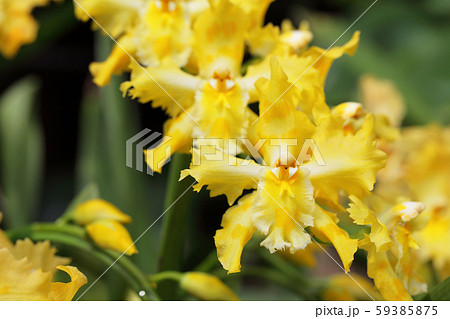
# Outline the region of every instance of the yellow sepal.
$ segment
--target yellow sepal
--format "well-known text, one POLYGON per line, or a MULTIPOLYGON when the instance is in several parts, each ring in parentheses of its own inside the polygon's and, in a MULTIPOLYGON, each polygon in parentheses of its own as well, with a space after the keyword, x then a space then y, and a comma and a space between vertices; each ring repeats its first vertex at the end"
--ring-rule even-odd
POLYGON ((190 175, 196 179, 198 183, 194 186, 194 190, 199 192, 204 185, 207 185, 207 189, 211 191, 210 196, 213 197, 226 194, 229 205, 232 205, 237 198, 241 195, 244 189, 249 189, 256 188, 255 180, 259 179, 261 166, 252 160, 244 160, 227 154, 216 148, 204 146, 199 149, 193 149, 193 160, 189 168, 182 171, 180 176, 180 180, 190 175))
POLYGON ((353 261, 355 252, 357 251, 358 245, 358 240, 350 238, 347 232, 338 226, 336 222, 335 217, 330 213, 317 206, 317 207, 314 213, 314 217, 315 227, 312 229, 314 232, 319 231, 332 243, 339 255, 343 264, 345 271, 348 272, 353 261))
POLYGON ((217 251, 218 258, 225 270, 227 270, 229 274, 239 272, 241 267, 240 261, 243 249, 245 245, 251 238, 255 230, 252 220, 252 212, 251 207, 256 194, 256 192, 245 196, 239 200, 238 204, 228 209, 223 216, 221 225, 223 228, 217 231, 214 238, 217 251))

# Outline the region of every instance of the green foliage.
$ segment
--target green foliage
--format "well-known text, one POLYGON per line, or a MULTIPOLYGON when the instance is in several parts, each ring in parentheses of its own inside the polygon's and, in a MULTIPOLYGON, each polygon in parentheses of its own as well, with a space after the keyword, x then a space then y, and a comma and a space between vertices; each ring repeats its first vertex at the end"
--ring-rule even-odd
POLYGON ((447 278, 432 288, 426 294, 420 295, 415 298, 415 300, 420 300, 425 301, 423 300, 436 301, 446 301, 450 300, 450 277, 447 278))
POLYGON ((5 220, 8 227, 19 227, 32 221, 39 191, 43 164, 44 148, 42 131, 37 119, 36 108, 36 95, 39 85, 37 80, 33 78, 27 78, 15 84, 6 91, 0 99, 0 143, 1 201, 4 208, 5 220))

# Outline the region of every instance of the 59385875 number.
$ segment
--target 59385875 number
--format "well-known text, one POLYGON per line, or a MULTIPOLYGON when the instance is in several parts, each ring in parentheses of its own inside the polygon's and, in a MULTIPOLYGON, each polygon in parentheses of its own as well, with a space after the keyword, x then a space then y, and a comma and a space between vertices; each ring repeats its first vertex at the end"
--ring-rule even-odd
POLYGON ((393 316, 400 315, 404 316, 404 315, 408 316, 415 315, 425 315, 423 316, 430 315, 437 315, 438 311, 437 310, 437 306, 424 306, 418 305, 402 306, 398 306, 392 305, 394 306, 376 306, 376 315, 393 316))

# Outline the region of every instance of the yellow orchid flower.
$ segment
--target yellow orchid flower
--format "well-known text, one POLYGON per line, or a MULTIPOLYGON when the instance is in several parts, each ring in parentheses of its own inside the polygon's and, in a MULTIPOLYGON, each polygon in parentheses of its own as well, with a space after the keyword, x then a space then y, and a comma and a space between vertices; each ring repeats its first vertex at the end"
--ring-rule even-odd
POLYGON ((124 224, 131 222, 131 217, 125 214, 112 204, 101 199, 92 199, 77 206, 73 215, 73 219, 76 223, 86 227, 87 232, 94 242, 99 246, 106 249, 111 249, 129 255, 134 254, 138 252, 130 235, 127 230, 123 225, 124 224))
MULTIPOLYGON (((152 107, 162 107, 173 119, 164 126, 164 134, 172 138, 146 153, 147 163, 152 170, 157 172, 161 171, 160 163, 164 163, 172 153, 189 150, 193 138, 197 139, 206 138, 224 141, 222 148, 233 155, 243 150, 240 140, 248 134, 249 121, 252 117, 256 119, 256 115, 248 108, 247 104, 259 101, 259 95, 254 84, 262 75, 268 77, 270 73, 270 59, 265 59, 260 63, 249 67, 248 72, 242 76, 240 72, 245 46, 245 33, 250 26, 244 10, 227 0, 221 0, 212 4, 211 8, 199 16, 194 25, 194 46, 199 68, 197 76, 190 74, 181 69, 173 62, 166 60, 158 67, 143 68, 132 63, 131 81, 123 83, 121 89, 133 98, 138 98, 143 104, 152 101, 152 107), (237 145, 233 144, 237 139, 237 145)), ((311 117, 324 118, 329 112, 323 93, 323 70, 311 68, 314 62, 312 53, 305 56, 289 56, 280 58, 280 63, 287 72, 289 81, 299 88, 298 106, 311 117), (311 114, 314 109, 317 114, 311 114)), ((357 32, 350 43, 341 48, 335 48, 341 53, 354 50, 358 39, 357 32)))
POLYGON ((339 116, 345 119, 344 130, 348 133, 352 134, 360 128, 365 116, 369 113, 373 114, 375 118, 375 134, 379 142, 379 147, 389 153, 393 142, 400 138, 400 125, 405 113, 405 105, 402 97, 394 85, 394 84, 386 80, 380 80, 367 75, 360 79, 360 91, 362 103, 352 102, 341 103, 332 109, 332 114, 339 116))
MULTIPOLYGON (((326 76, 333 61, 345 54, 353 55, 358 47, 359 41, 359 31, 356 31, 348 42, 341 47, 334 47, 327 51, 316 47, 311 47, 299 54, 292 54, 293 46, 282 42, 278 49, 275 49, 269 54, 259 63, 250 65, 243 79, 247 86, 250 97, 250 102, 257 102, 259 98, 258 93, 254 85, 255 81, 262 77, 268 77, 270 73, 270 61, 275 56, 279 61, 290 83, 298 89, 298 108, 304 112, 317 124, 324 118, 329 116, 330 110, 325 101, 325 97, 323 89, 326 76)), ((286 21, 283 25, 289 24, 286 21)), ((270 28, 269 24, 266 28, 270 28)), ((307 28, 303 26, 299 28, 307 28)))
POLYGON ((399 127, 405 115, 406 109, 405 102, 397 87, 391 81, 379 79, 369 75, 366 75, 360 78, 360 91, 362 103, 369 112, 387 117, 389 124, 394 127, 399 127))
POLYGON ((349 134, 351 134, 360 129, 363 122, 367 114, 373 114, 375 122, 374 127, 374 133, 380 144, 380 148, 384 150, 388 146, 385 146, 386 143, 390 143, 400 138, 400 131, 398 127, 393 126, 385 115, 377 113, 369 113, 368 110, 364 109, 362 103, 352 102, 345 102, 334 107, 331 111, 333 115, 340 116, 345 120, 344 125, 344 131, 349 134))
POLYGON ((7 58, 11 58, 15 56, 22 45, 31 43, 35 41, 38 30, 38 24, 32 15, 32 11, 35 7, 48 5, 52 0, 23 0, 19 1, 15 0, 0 0, 0 52, 7 58))
POLYGON ((346 232, 337 225, 337 219, 335 215, 319 207, 317 203, 328 206, 339 207, 338 198, 341 191, 361 197, 372 189, 377 171, 384 165, 385 154, 376 148, 373 133, 373 118, 368 116, 361 129, 354 135, 344 135, 342 128, 343 120, 337 117, 327 116, 316 126, 307 115, 296 108, 297 96, 298 92, 295 87, 290 87, 288 79, 275 58, 271 62, 271 79, 259 79, 256 85, 260 95, 260 117, 256 125, 255 132, 259 139, 267 140, 260 148, 263 164, 259 164, 252 160, 245 160, 217 151, 217 160, 206 160, 208 156, 197 149, 193 149, 193 162, 190 169, 182 171, 181 178, 190 175, 198 181, 193 190, 199 191, 204 184, 211 192, 211 196, 226 195, 231 206, 245 189, 257 189, 253 193, 246 195, 239 200, 238 204, 230 208, 223 217, 221 230, 217 231, 215 239, 219 260, 229 273, 238 272, 240 268, 240 259, 243 248, 256 230, 267 237, 260 243, 272 252, 288 249, 292 253, 305 248, 311 241, 310 235, 304 229, 310 226, 312 232, 318 236, 332 242, 341 257, 345 270, 348 271, 357 247, 357 241, 350 238, 346 232), (314 145, 304 146, 304 141, 314 141, 314 145), (317 161, 320 157, 324 162, 317 161))
POLYGON ((425 209, 424 203, 408 201, 393 205, 374 195, 368 200, 376 212, 367 207, 364 203, 355 197, 351 197, 352 202, 348 211, 357 224, 371 224, 371 233, 361 240, 360 247, 368 252, 367 262, 368 276, 374 279, 377 288, 386 300, 412 300, 411 295, 416 295, 426 291, 427 286, 422 277, 416 273, 420 265, 416 260, 419 247, 412 234, 418 229, 413 220, 425 209))
POLYGON ((291 21, 286 19, 282 23, 281 28, 270 23, 263 27, 253 29, 249 34, 247 38, 250 52, 254 55, 264 57, 270 54, 282 55, 299 55, 305 51, 308 47, 313 38, 313 33, 309 30, 309 26, 307 22, 303 22, 300 24, 298 29, 295 29, 291 21))
POLYGON ((114 38, 117 42, 110 55, 104 62, 96 62, 91 64, 90 69, 96 84, 102 86, 109 84, 111 76, 129 70, 130 56, 144 65, 151 66, 157 66, 165 59, 169 59, 178 66, 185 66, 191 56, 192 23, 199 14, 207 8, 208 4, 207 0, 105 0, 77 0, 74 4, 76 16, 81 20, 88 21, 91 17, 96 20, 92 25, 96 30, 100 26, 114 38))
POLYGON ((0 229, 0 300, 56 300, 67 301, 71 300, 80 287, 84 285, 87 281, 86 277, 75 267, 69 266, 64 266, 69 262, 69 258, 60 257, 55 255, 56 249, 52 247, 48 241, 42 242, 34 243, 29 239, 19 240, 14 244, 11 243, 4 233, 0 229), (68 273, 72 280, 68 283, 52 282, 54 275, 58 269, 68 273))
POLYGON ((198 272, 188 272, 183 274, 180 280, 180 287, 187 292, 192 295, 202 300, 208 300, 212 301, 216 300, 225 301, 236 301, 240 300, 236 294, 226 285, 217 277, 206 273, 198 272))
MULTIPOLYGON (((246 13, 243 9, 227 0, 211 1, 211 7, 199 16, 194 25, 193 47, 198 63, 198 75, 192 75, 182 70, 172 61, 166 60, 158 67, 150 67, 143 69, 136 64, 132 64, 131 80, 122 84, 122 92, 128 92, 134 98, 138 98, 141 103, 152 101, 152 107, 163 107, 170 116, 174 118, 165 127, 165 134, 171 137, 171 145, 170 154, 181 149, 188 150, 192 137, 203 137, 224 139, 239 138, 245 136, 250 111, 247 107, 249 96, 246 90, 246 85, 241 83, 241 77, 240 70, 244 54, 245 44, 245 33, 249 26, 246 13)), ((161 172, 153 163, 148 161, 148 165, 155 171, 161 172)), ((161 152, 161 156, 165 156, 165 152, 161 152)), ((159 158, 158 163, 163 160, 159 158)))
POLYGON ((71 282, 67 283, 52 283, 53 272, 45 272, 41 269, 32 267, 34 266, 25 258, 17 259, 9 252, 7 248, 0 248, 0 300, 56 300, 67 301, 71 300, 78 289, 87 282, 86 278, 77 268, 68 266, 58 266, 58 268, 68 273, 71 277, 71 282))
POLYGON ((393 145, 389 159, 385 168, 380 171, 376 193, 383 198, 392 202, 400 198, 410 198, 424 203, 426 208, 417 218, 422 229, 415 232, 415 237, 420 248, 417 253, 423 264, 431 260, 440 277, 444 279, 450 275, 450 255, 446 250, 441 250, 448 242, 450 238, 450 169, 448 164, 450 160, 450 128, 433 125, 420 127, 411 127, 403 129, 401 138, 393 145))

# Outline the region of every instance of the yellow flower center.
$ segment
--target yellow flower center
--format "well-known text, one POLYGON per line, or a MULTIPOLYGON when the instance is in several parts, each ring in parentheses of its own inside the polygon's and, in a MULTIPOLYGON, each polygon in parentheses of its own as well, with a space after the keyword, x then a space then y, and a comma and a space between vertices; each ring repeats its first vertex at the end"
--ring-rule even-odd
POLYGON ((158 8, 160 11, 165 12, 172 12, 176 10, 177 8, 177 6, 176 1, 172 0, 156 0, 154 3, 157 9, 158 8))
POLYGON ((419 202, 407 201, 409 202, 404 202, 395 206, 394 211, 398 212, 399 215, 403 222, 407 222, 410 221, 415 218, 425 209, 425 205, 423 203, 419 202))
POLYGON ((212 88, 218 92, 225 92, 229 91, 235 86, 235 82, 232 78, 229 69, 223 68, 218 68, 213 74, 209 81, 208 82, 212 88))
POLYGON ((294 51, 297 52, 305 48, 311 42, 312 38, 313 37, 311 32, 306 30, 294 30, 292 31, 281 35, 281 41, 291 46, 294 51))
POLYGON ((287 152, 285 153, 281 153, 279 158, 273 163, 270 169, 275 176, 281 181, 286 181, 290 179, 297 173, 298 169, 298 163, 294 156, 291 153, 287 152))

